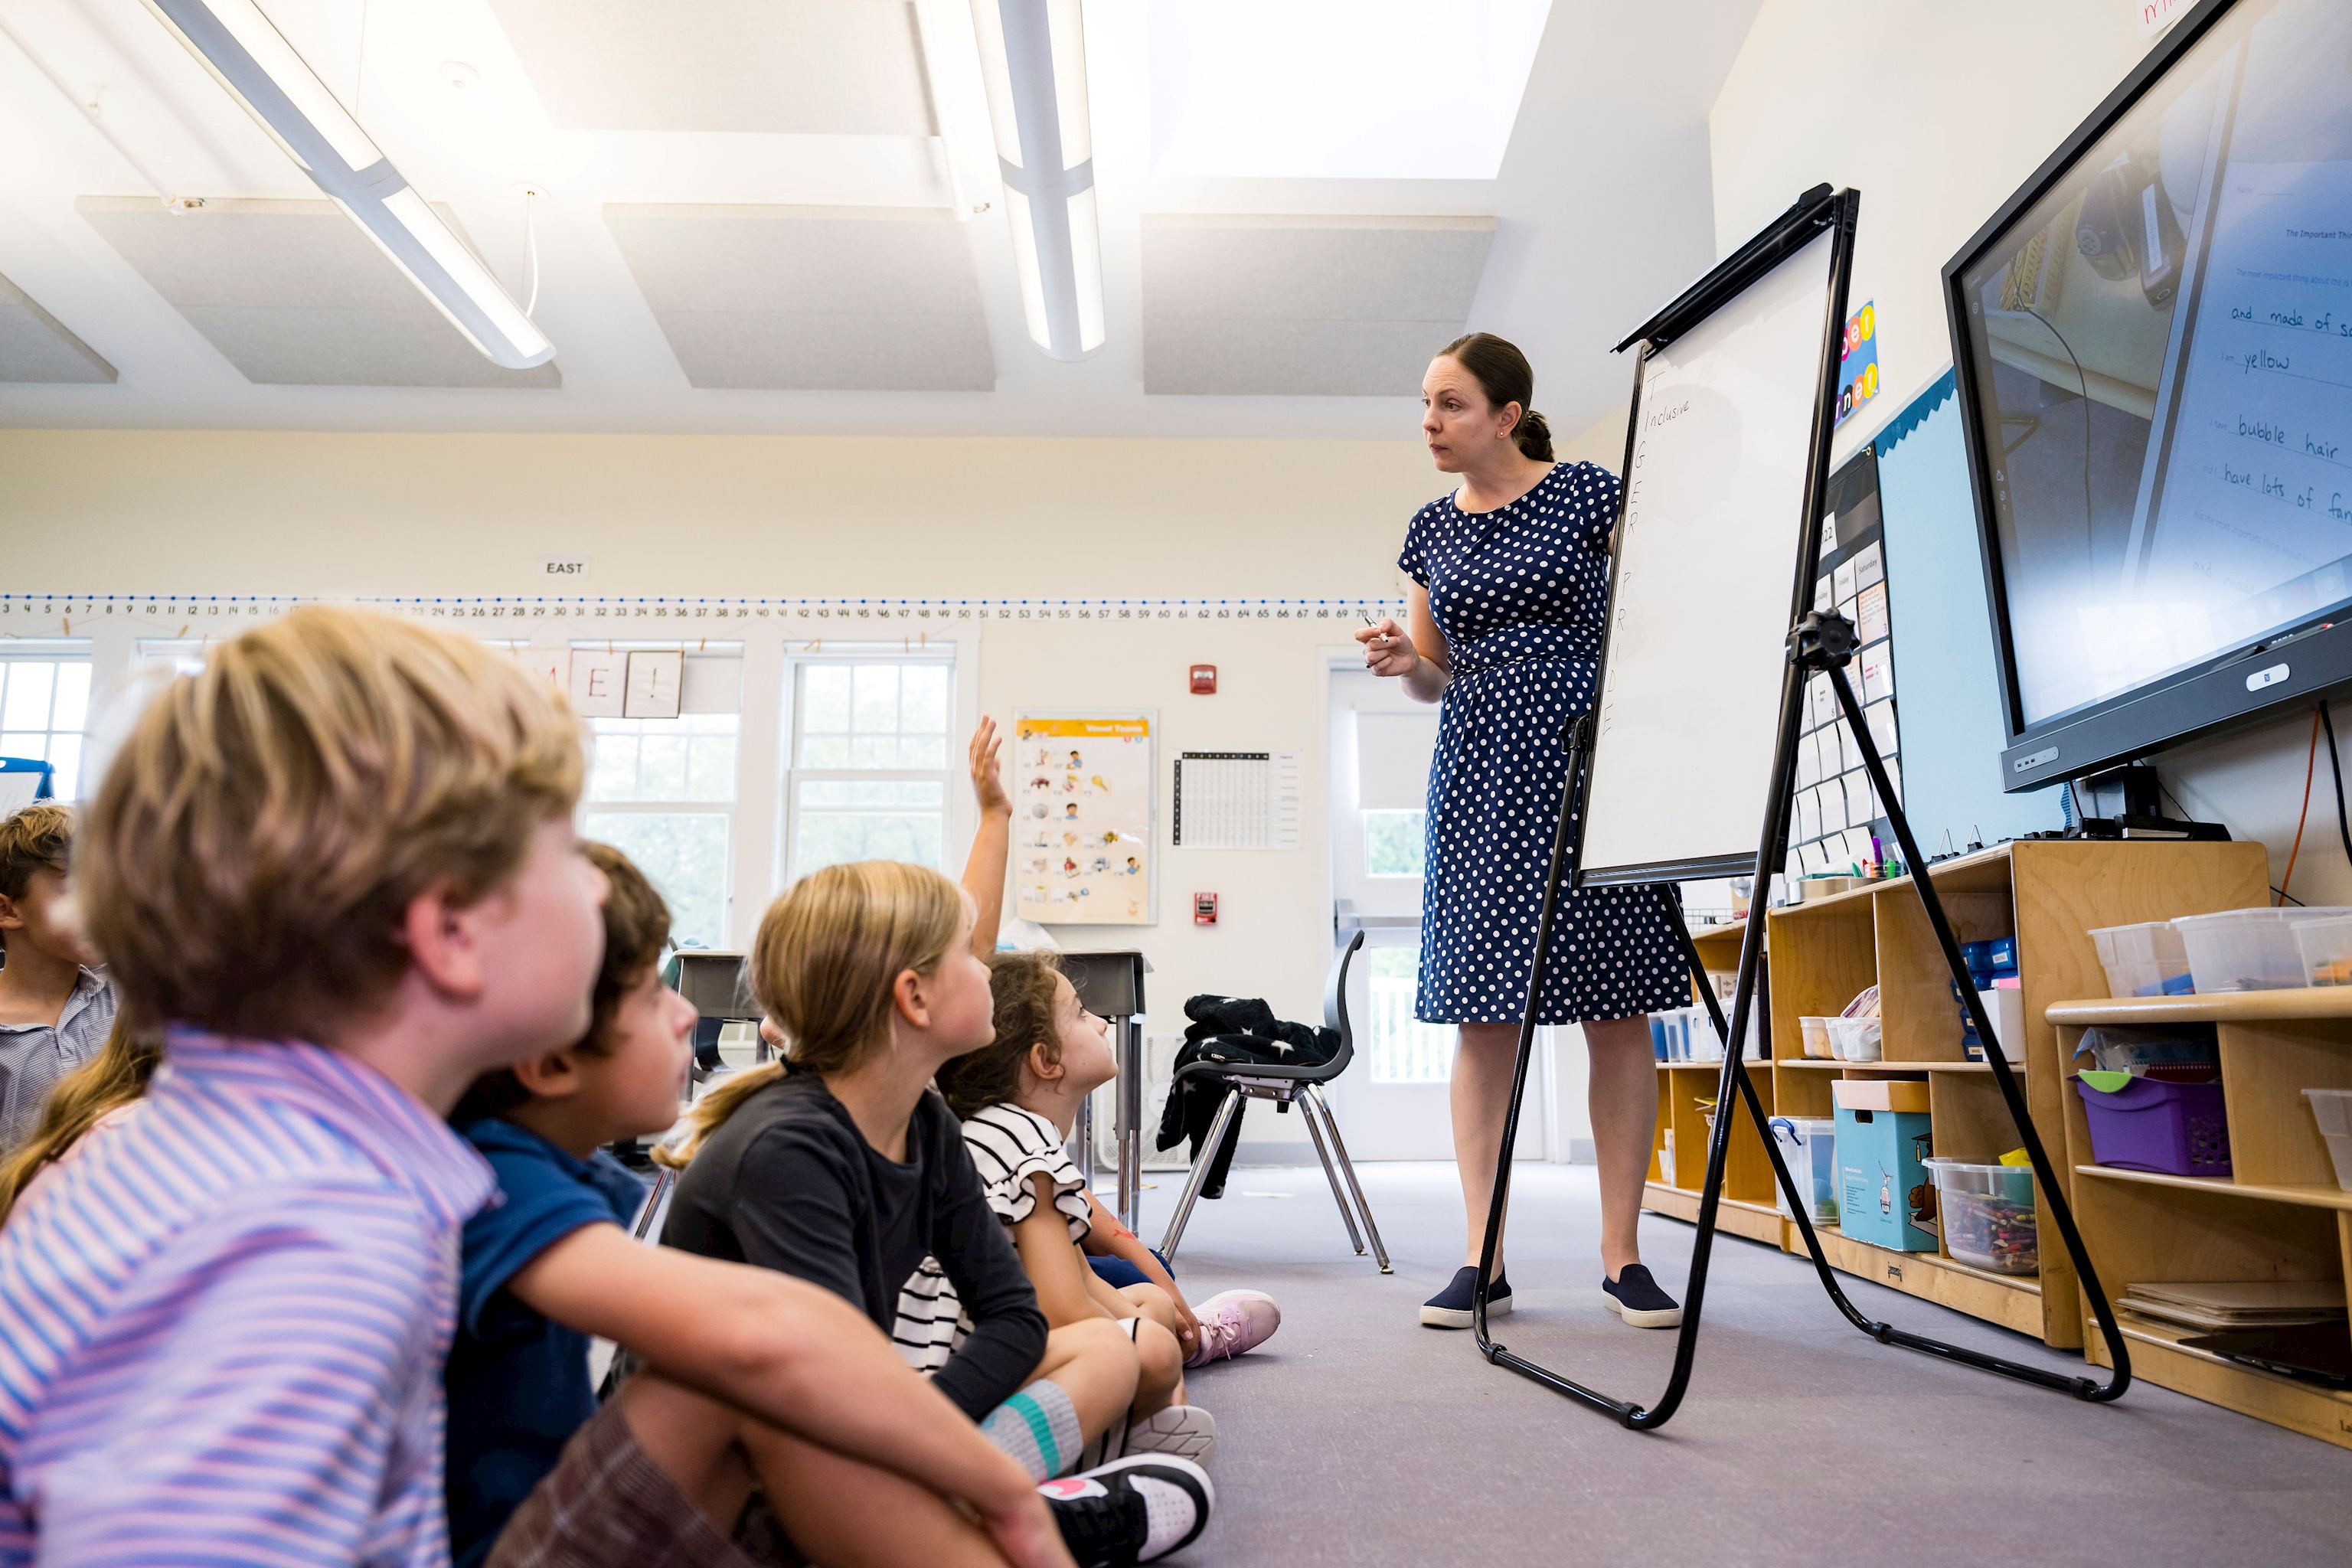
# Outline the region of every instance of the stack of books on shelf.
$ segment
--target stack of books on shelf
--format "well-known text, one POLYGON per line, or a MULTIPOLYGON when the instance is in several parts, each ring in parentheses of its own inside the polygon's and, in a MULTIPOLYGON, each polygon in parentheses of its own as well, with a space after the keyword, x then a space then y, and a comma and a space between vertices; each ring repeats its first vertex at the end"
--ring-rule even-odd
POLYGON ((2338 1389, 2352 1387, 2352 1329, 2347 1329, 2347 1293, 2342 1280, 2137 1282, 2128 1285, 2118 1304, 2125 1311, 2174 1330, 2198 1331, 2178 1341, 2183 1345, 2295 1379, 2338 1389))

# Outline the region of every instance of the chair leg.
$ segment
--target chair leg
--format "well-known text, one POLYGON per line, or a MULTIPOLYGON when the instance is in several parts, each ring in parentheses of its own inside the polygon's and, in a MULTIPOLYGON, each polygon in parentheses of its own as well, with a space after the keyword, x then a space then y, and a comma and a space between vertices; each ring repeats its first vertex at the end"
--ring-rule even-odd
POLYGON ((1348 1231, 1355 1255, 1363 1256, 1365 1245, 1355 1217, 1328 1150, 1324 1131, 1310 1105, 1301 1103, 1301 1112, 1348 1231))
POLYGON ((1200 1153, 1193 1163, 1171 1221, 1159 1250, 1163 1259, 1172 1264, 1183 1229, 1243 1099, 1240 1089, 1231 1088, 1220 1106, 1200 1153))
POLYGON ((1381 1273, 1393 1273, 1375 1222, 1362 1191, 1334 1117, 1318 1085, 1309 1084, 1304 1088, 1304 1094, 1328 1127, 1339 1164, 1360 1212, 1381 1273))

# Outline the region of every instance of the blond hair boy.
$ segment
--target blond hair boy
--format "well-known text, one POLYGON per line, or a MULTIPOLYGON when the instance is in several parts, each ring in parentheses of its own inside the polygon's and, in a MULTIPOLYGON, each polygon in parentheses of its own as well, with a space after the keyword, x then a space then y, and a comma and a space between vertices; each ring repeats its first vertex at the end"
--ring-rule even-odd
POLYGON ((570 821, 584 768, 574 722, 520 666, 468 640, 374 615, 308 607, 214 649, 204 671, 174 681, 144 713, 106 774, 77 844, 82 907, 133 1027, 167 1029, 167 1056, 144 1110, 47 1184, 0 1233, 0 1564, 134 1560, 446 1563, 440 1369, 451 1332, 458 1229, 494 1191, 489 1170, 442 1119, 480 1073, 566 1046, 584 1031, 600 952, 602 878, 577 852, 570 821))

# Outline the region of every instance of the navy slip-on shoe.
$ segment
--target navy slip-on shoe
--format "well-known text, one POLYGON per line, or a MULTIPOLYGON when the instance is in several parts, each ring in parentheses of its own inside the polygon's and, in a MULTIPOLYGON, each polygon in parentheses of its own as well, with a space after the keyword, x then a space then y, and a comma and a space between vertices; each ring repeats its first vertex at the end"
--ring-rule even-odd
MULTIPOLYGON (((1450 1329, 1468 1329, 1474 1324, 1473 1303, 1477 1273, 1475 1266, 1465 1266, 1459 1268, 1447 1287, 1420 1308, 1420 1321, 1423 1325, 1450 1329)), ((1508 1315, 1512 1309, 1512 1296, 1507 1275, 1497 1275, 1490 1292, 1487 1310, 1490 1318, 1508 1315)))
POLYGON ((1634 1264, 1622 1268, 1614 1282, 1604 1278, 1602 1288, 1607 1307, 1619 1314, 1629 1326, 1648 1329, 1678 1327, 1682 1320, 1682 1308, 1658 1286, 1644 1265, 1634 1264))

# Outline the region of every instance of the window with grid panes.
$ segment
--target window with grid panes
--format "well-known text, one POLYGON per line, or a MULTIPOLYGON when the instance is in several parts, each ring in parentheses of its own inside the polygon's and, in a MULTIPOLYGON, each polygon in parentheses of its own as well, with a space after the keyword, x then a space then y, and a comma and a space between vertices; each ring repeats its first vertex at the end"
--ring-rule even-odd
POLYGON ((953 663, 944 657, 920 658, 807 658, 794 661, 791 765, 786 778, 790 881, 829 865, 872 858, 899 859, 942 868, 950 784, 953 663))
POLYGON ((91 665, 86 652, 35 647, 0 653, 0 756, 47 762, 53 764, 52 791, 58 800, 79 799, 81 789, 80 765, 90 689, 91 665))
MULTIPOLYGON (((740 711, 683 712, 675 719, 591 718, 591 765, 579 817, 582 837, 618 847, 643 870, 670 907, 674 944, 721 950, 729 945, 740 716, 740 711)), ((697 673, 698 656, 688 655, 689 697, 707 688, 697 673)), ((740 666, 731 654, 723 662, 740 666)))

